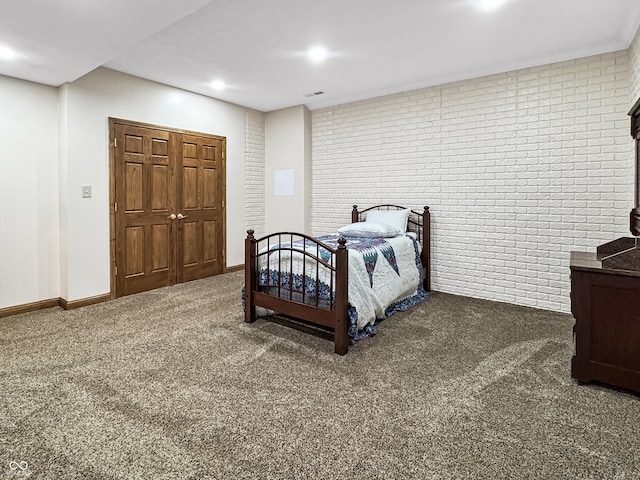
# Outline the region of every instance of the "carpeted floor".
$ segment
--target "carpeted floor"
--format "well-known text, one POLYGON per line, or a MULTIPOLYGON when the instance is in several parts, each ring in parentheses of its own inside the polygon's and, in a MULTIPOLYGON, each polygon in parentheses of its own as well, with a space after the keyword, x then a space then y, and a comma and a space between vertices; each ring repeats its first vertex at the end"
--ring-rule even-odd
POLYGON ((351 347, 347 357, 334 355, 332 342, 263 320, 251 325, 243 323, 240 307, 241 273, 234 273, 140 294, 68 312, 52 309, 0 319, 0 478, 63 479, 610 479, 640 479, 640 397, 596 385, 578 386, 570 377, 572 317, 566 315, 438 293, 422 305, 383 322, 377 336, 351 347))

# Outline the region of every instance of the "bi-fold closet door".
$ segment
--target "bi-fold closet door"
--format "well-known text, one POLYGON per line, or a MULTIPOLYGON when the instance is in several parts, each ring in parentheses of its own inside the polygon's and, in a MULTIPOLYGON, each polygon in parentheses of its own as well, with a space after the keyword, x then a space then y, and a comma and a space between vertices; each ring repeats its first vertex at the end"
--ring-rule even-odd
POLYGON ((115 225, 113 237, 112 287, 117 297, 222 273, 224 269, 225 235, 225 155, 226 141, 224 137, 174 130, 148 125, 111 119, 113 185, 112 218, 115 225))

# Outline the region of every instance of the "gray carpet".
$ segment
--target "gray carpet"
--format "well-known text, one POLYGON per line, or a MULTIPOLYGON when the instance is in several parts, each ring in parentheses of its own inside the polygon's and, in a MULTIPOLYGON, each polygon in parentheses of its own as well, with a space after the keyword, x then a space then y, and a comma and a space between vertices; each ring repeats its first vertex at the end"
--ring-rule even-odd
POLYGON ((243 323, 239 303, 242 274, 234 273, 141 294, 68 312, 52 309, 0 319, 0 478, 96 479, 640 479, 640 400, 637 396, 596 385, 578 386, 569 376, 572 318, 567 315, 437 293, 429 301, 382 323, 377 336, 351 347, 347 357, 334 355, 332 342, 270 322, 243 323), (18 462, 27 462, 27 470, 16 468, 18 462))

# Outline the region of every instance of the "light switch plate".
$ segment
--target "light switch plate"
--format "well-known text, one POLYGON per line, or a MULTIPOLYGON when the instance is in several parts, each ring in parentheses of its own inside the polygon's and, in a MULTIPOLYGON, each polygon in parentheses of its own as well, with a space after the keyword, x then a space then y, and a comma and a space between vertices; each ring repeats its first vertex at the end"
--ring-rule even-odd
POLYGON ((91 198, 92 196, 92 187, 89 185, 83 185, 82 188, 82 198, 91 198))

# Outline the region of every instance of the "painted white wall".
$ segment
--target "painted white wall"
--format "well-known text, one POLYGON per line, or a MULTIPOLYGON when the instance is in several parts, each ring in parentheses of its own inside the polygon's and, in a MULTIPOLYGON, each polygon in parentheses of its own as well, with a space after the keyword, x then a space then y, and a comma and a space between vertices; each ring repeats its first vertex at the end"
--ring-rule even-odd
POLYGON ((265 212, 265 226, 267 232, 286 231, 308 232, 308 222, 307 218, 308 204, 307 190, 310 165, 310 152, 308 144, 309 140, 310 116, 307 108, 303 105, 266 113, 265 119, 265 173, 266 177, 265 212), (274 194, 274 171, 293 170, 294 177, 293 196, 279 196, 274 194))
POLYGON ((58 140, 59 144, 58 161, 58 176, 56 177, 58 188, 59 224, 59 233, 58 242, 59 248, 60 290, 57 297, 68 299, 68 280, 69 276, 68 267, 68 250, 66 247, 68 243, 68 204, 66 195, 61 195, 68 190, 68 171, 66 158, 68 158, 68 120, 67 109, 68 85, 63 85, 59 88, 58 95, 58 107, 59 119, 58 140))
POLYGON ((57 298, 59 289, 58 198, 58 93, 56 88, 0 76, 0 199, 2 210, 2 226, 0 230, 0 308, 57 298))
POLYGON ((100 68, 65 86, 66 94, 66 156, 60 159, 66 178, 66 183, 60 193, 62 205, 66 205, 65 212, 67 231, 61 247, 66 264, 63 268, 67 271, 67 300, 71 301, 108 293, 110 289, 108 119, 112 117, 225 136, 227 140, 227 265, 241 264, 244 260, 243 244, 245 221, 244 155, 245 151, 245 108, 103 68, 100 68), (91 185, 93 196, 89 199, 81 198, 81 185, 91 185))
POLYGON ((249 147, 254 163, 264 163, 264 141, 259 138, 264 128, 264 115, 248 109, 106 69, 101 68, 76 81, 56 89, 7 77, 0 77, 0 126, 4 135, 0 147, 0 199, 5 207, 6 229, 0 239, 0 308, 25 304, 60 297, 70 301, 87 298, 108 293, 110 288, 108 117, 114 117, 225 136, 227 140, 227 266, 234 266, 244 262, 243 241, 246 229, 245 208, 246 195, 245 172, 246 138, 257 135, 249 147), (91 185, 93 196, 89 199, 81 198, 81 185, 91 185), (247 118, 251 121, 251 136, 247 136, 247 118))
POLYGON ((568 312, 570 308, 569 255, 571 250, 592 250, 600 244, 628 234, 628 215, 633 203, 633 160, 628 118, 630 81, 629 51, 613 53, 505 73, 312 111, 313 157, 312 234, 326 233, 349 221, 350 206, 355 203, 364 207, 387 202, 418 208, 429 204, 432 215, 432 278, 434 290, 568 312))

